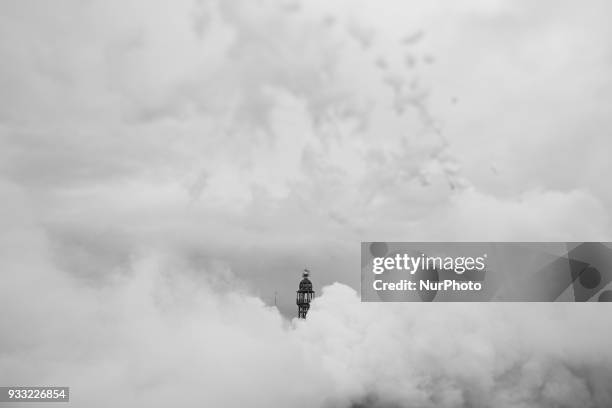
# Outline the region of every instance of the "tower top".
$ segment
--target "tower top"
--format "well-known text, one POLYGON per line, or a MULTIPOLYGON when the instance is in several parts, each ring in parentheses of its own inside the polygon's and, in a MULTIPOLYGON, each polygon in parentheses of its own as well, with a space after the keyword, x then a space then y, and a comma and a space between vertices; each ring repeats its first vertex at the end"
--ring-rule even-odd
POLYGON ((310 302, 311 302, 315 295, 312 282, 308 279, 310 272, 306 267, 302 274, 303 277, 299 284, 299 289, 297 290, 296 303, 298 307, 298 318, 305 318, 310 306, 310 302))

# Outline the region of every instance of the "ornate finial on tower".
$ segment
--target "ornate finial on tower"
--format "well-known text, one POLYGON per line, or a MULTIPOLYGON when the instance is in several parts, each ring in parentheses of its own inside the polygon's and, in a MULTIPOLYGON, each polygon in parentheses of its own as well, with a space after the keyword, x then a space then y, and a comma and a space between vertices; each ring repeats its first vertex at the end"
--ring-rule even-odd
POLYGON ((299 289, 297 292, 296 303, 298 306, 298 318, 302 318, 305 319, 310 306, 310 302, 315 297, 315 293, 312 289, 312 284, 309 279, 310 271, 305 268, 302 274, 303 278, 299 285, 299 289))

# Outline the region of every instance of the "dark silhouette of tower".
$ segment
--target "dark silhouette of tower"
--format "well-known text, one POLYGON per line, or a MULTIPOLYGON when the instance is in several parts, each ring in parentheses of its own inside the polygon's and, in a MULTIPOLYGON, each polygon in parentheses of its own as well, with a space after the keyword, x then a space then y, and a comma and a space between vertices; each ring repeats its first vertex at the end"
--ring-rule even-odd
POLYGON ((305 269, 302 275, 303 277, 299 285, 299 289, 297 292, 296 303, 298 307, 298 318, 305 319, 310 306, 310 301, 314 298, 315 294, 312 288, 312 284, 308 277, 310 273, 309 269, 305 269))

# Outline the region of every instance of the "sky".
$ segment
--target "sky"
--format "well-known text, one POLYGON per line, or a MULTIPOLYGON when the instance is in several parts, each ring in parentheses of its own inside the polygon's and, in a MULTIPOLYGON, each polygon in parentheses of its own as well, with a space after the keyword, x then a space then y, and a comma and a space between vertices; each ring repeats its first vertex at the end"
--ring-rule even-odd
MULTIPOLYGON (((302 338, 330 329, 338 344, 311 342, 322 354, 308 366, 323 404, 354 404, 387 390, 365 373, 393 362, 387 355, 369 365, 359 360, 374 340, 359 336, 378 314, 368 308, 349 326, 359 284, 360 241, 541 241, 611 241, 612 194, 609 187, 612 116, 612 39, 609 2, 467 0, 459 4, 439 1, 174 1, 21 1, 0 3, 0 250, 1 254, 3 329, 0 380, 64 378, 74 380, 85 365, 112 384, 118 369, 140 388, 162 383, 163 402, 181 387, 165 377, 201 351, 202 357, 190 367, 221 390, 243 383, 235 368, 213 375, 204 369, 215 354, 199 350, 214 331, 210 346, 223 358, 237 350, 251 357, 262 345, 261 358, 249 361, 249 382, 268 361, 280 373, 294 367, 283 358, 269 359, 276 349, 286 358, 309 350, 302 338), (322 315, 311 331, 295 321, 294 295, 303 267, 309 267, 320 302, 312 307, 322 315), (52 358, 38 372, 18 367, 19 356, 35 360, 57 346, 71 354, 66 363, 52 358), (359 365, 357 377, 338 378, 347 361, 359 365), (223 338, 234 335, 254 339, 251 347, 243 339, 225 348, 223 338), (169 366, 146 361, 162 349, 169 366), (130 354, 155 333, 160 337, 134 355, 130 354), (261 334, 247 317, 251 312, 263 326, 261 334), (339 350, 352 343, 360 357, 339 350), (193 337, 183 343, 169 333, 175 333, 193 337), (326 379, 343 392, 330 391, 326 379)), ((604 328, 581 320, 585 309, 538 306, 534 319, 557 315, 549 334, 519 321, 526 308, 497 307, 482 312, 466 307, 465 314, 476 313, 471 326, 484 332, 485 368, 504 370, 529 362, 526 351, 575 328, 595 330, 587 352, 561 340, 549 361, 538 356, 531 389, 509 373, 507 390, 545 389, 576 381, 576 396, 596 407, 610 401, 609 391, 588 376, 609 375, 589 353, 603 350, 604 328), (505 343, 490 322, 500 313, 503 332, 517 326, 530 333, 522 347, 511 348, 500 369, 494 357, 505 343), (566 349, 568 363, 558 360, 566 349)), ((559 393, 527 394, 518 402, 497 394, 498 383, 486 383, 481 394, 502 406, 554 406, 559 393)), ((393 306, 400 322, 389 321, 389 328, 410 325, 406 340, 431 341, 436 332, 421 328, 423 338, 411 331, 423 324, 408 307, 393 306)), ((450 376, 447 407, 476 402, 458 391, 477 380, 450 376)), ((261 384, 263 407, 292 402, 301 388, 276 393, 261 384)), ((397 368, 399 378, 425 385, 434 373, 424 369, 413 376, 397 368)), ((428 393, 391 396, 390 401, 427 401, 428 393)), ((133 393, 133 406, 151 404, 141 393, 133 393)), ((89 374, 78 385, 93 393, 89 374)), ((220 395, 210 395, 211 401, 233 406, 220 395)), ((189 403, 203 402, 194 394, 189 403)), ((467 356, 480 356, 478 347, 467 356)), ((283 375, 269 381, 279 385, 283 375)))

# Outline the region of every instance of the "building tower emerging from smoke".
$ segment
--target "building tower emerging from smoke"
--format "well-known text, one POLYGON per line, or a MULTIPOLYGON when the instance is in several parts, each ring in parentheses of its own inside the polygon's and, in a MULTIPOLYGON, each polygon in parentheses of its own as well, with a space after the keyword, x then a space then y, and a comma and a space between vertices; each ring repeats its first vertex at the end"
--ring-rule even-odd
POLYGON ((304 276, 299 285, 299 289, 297 292, 296 303, 298 307, 298 318, 305 319, 310 306, 310 301, 314 298, 315 294, 312 288, 312 284, 308 277, 309 277, 310 272, 308 269, 304 269, 302 276, 304 276))

